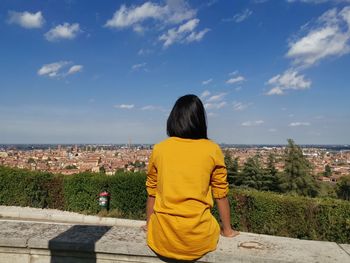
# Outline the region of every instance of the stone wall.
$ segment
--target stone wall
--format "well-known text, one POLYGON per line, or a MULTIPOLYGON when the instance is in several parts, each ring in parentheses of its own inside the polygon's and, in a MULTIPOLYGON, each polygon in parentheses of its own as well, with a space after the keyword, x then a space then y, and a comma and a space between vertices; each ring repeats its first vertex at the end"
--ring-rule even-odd
MULTIPOLYGON (((163 262, 146 246, 145 234, 140 227, 140 221, 132 222, 128 225, 118 225, 112 226, 100 225, 40 222, 6 219, 0 219, 0 263, 78 263, 82 262, 93 263, 140 262, 163 262)), ((310 241, 247 233, 243 233, 234 239, 221 237, 217 250, 204 256, 197 262, 320 262, 350 262, 350 245, 339 245, 332 242, 310 241)))

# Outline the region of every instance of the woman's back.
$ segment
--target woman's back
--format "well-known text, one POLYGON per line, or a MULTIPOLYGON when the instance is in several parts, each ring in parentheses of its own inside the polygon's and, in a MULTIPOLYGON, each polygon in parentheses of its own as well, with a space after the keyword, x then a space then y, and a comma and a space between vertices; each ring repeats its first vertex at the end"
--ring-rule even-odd
POLYGON ((150 196, 156 196, 154 208, 154 212, 151 216, 148 228, 148 243, 153 250, 163 256, 180 259, 195 259, 216 248, 220 230, 219 225, 210 212, 213 205, 212 192, 215 198, 225 197, 228 190, 226 179, 226 170, 222 153, 218 145, 207 139, 185 139, 177 137, 170 137, 155 146, 149 164, 147 184, 147 191, 150 196))

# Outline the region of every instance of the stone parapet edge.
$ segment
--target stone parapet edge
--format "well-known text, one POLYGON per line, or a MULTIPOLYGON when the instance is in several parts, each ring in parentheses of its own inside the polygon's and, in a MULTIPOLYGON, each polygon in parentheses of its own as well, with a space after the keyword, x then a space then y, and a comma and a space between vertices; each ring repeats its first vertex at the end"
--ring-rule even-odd
POLYGON ((116 218, 108 217, 102 217, 89 215, 85 215, 71 212, 52 210, 55 212, 51 213, 46 209, 42 209, 23 207, 18 207, 17 211, 10 209, 6 209, 6 206, 0 206, 0 218, 18 219, 29 220, 38 220, 51 222, 81 224, 87 224, 106 225, 111 226, 116 225, 132 227, 140 227, 145 225, 145 221, 139 220, 133 220, 116 218), (26 209, 30 209, 30 211, 26 211, 26 209))

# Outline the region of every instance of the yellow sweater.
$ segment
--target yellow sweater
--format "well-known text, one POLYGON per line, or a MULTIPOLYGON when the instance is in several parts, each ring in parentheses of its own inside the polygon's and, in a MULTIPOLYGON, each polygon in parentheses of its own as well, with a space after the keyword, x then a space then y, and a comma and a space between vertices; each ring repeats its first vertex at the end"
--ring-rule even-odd
POLYGON ((222 152, 219 146, 210 140, 204 139, 193 140, 175 137, 171 137, 155 145, 149 162, 146 186, 148 195, 155 197, 154 213, 151 215, 148 227, 147 240, 148 244, 156 253, 165 257, 186 260, 191 260, 199 258, 208 252, 216 249, 220 231, 219 225, 210 212, 213 205, 213 198, 223 198, 228 194, 227 173, 222 152))

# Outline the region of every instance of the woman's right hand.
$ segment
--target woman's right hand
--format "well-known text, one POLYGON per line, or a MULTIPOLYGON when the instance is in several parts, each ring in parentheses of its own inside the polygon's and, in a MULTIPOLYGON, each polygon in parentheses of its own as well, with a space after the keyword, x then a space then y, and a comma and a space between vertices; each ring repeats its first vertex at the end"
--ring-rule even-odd
POLYGON ((236 231, 231 228, 227 229, 225 229, 221 228, 220 234, 225 237, 227 237, 231 238, 239 235, 241 233, 238 231, 236 231))

